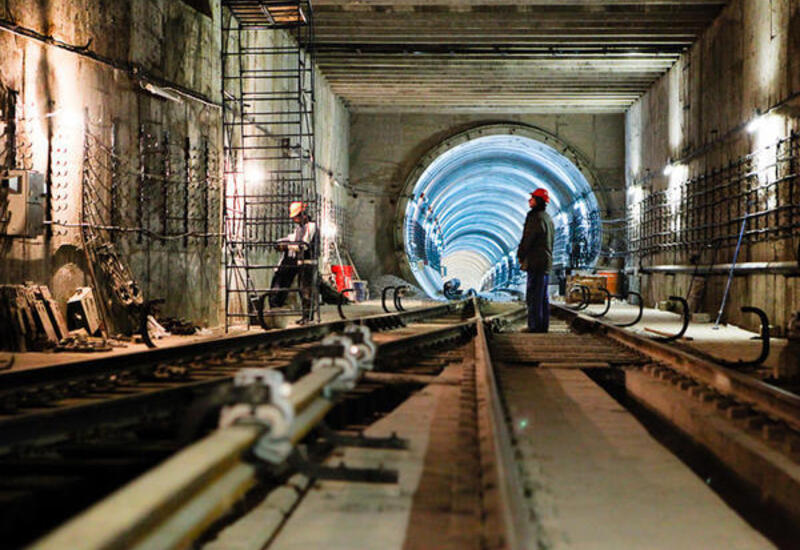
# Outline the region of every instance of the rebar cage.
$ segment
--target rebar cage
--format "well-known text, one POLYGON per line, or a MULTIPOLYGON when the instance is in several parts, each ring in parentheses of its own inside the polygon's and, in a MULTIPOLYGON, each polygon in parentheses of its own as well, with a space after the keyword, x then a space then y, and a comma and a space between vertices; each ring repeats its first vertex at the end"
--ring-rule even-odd
POLYGON ((757 151, 677 182, 666 189, 647 193, 640 182, 632 184, 641 190, 628 204, 628 253, 637 258, 643 258, 667 251, 695 252, 710 248, 715 256, 717 250, 736 245, 742 222, 747 219, 742 241, 746 244, 793 239, 800 235, 800 194, 798 168, 800 161, 800 133, 795 132, 757 151))
MULTIPOLYGON (((311 5, 308 1, 222 0, 222 68, 225 200, 224 217, 225 239, 225 295, 226 327, 244 321, 248 327, 265 317, 309 315, 319 321, 318 276, 319 247, 312 247, 312 257, 307 261, 315 266, 310 292, 311 311, 304 312, 301 303, 277 310, 262 310, 266 297, 276 293, 269 286, 281 260, 276 246, 294 229, 288 214, 292 201, 303 201, 319 232, 320 207, 314 171, 314 108, 313 21, 311 5)), ((296 296, 302 292, 299 272, 290 287, 282 290, 296 296)))

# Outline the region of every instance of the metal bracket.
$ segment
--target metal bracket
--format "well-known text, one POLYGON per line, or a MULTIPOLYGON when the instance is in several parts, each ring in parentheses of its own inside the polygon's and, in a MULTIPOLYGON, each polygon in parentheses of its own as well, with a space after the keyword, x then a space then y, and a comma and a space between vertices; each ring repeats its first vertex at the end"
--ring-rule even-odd
POLYGON ((394 286, 387 286, 382 290, 381 301, 382 309, 387 313, 391 313, 390 311, 386 305, 386 299, 388 291, 396 289, 396 287, 394 286))
POLYGON ((621 328, 634 326, 636 324, 640 321, 643 315, 643 311, 644 305, 642 297, 639 293, 633 291, 629 291, 626 296, 626 298, 632 295, 636 296, 638 298, 638 302, 639 308, 637 316, 632 322, 624 323, 614 323, 614 326, 621 327, 621 328))
POLYGON ((602 312, 598 313, 587 312, 588 315, 595 318, 600 318, 606 315, 611 307, 611 303, 612 297, 609 291, 605 287, 601 287, 597 289, 605 293, 606 297, 606 304, 605 308, 602 312))
POLYGON ((292 451, 292 445, 289 439, 289 430, 296 414, 290 400, 291 386, 286 382, 282 373, 276 369, 258 368, 246 368, 241 370, 234 376, 234 387, 258 386, 268 390, 267 399, 262 401, 238 403, 224 407, 220 413, 219 427, 224 427, 239 423, 257 424, 265 426, 265 431, 253 446, 253 454, 261 460, 274 464, 282 463, 292 451))
POLYGON ((366 436, 361 433, 355 436, 344 435, 336 432, 329 427, 325 422, 321 422, 317 427, 318 435, 322 437, 326 442, 338 447, 353 447, 364 448, 387 449, 407 449, 409 445, 408 440, 398 437, 394 431, 389 437, 372 437, 366 436))
POLYGON ((341 374, 328 384, 324 389, 324 395, 328 398, 333 398, 337 393, 351 390, 355 387, 362 369, 360 364, 359 349, 349 337, 344 335, 330 335, 322 340, 321 345, 325 347, 329 346, 340 350, 338 353, 319 357, 312 362, 312 372, 327 367, 337 367, 341 369, 341 374))
POLYGON ((352 292, 355 290, 352 288, 348 288, 342 290, 339 294, 339 299, 337 305, 338 314, 343 321, 347 319, 343 311, 343 306, 346 302, 347 298, 345 295, 346 292, 352 292))
POLYGON ((401 300, 402 297, 409 288, 407 285, 396 286, 394 293, 394 304, 397 311, 406 311, 402 305, 401 300))
POLYGON ((321 480, 347 481, 371 483, 397 483, 399 476, 397 471, 383 468, 381 464, 378 468, 351 468, 342 463, 335 467, 325 466, 312 462, 301 456, 299 451, 291 454, 288 460, 289 464, 303 474, 311 478, 321 480))
POLYGON ((767 358, 770 351, 770 342, 769 321, 768 317, 764 311, 758 308, 749 306, 743 306, 740 312, 747 313, 754 313, 759 317, 761 324, 761 333, 760 338, 762 341, 762 346, 760 355, 756 359, 749 361, 740 360, 735 362, 722 359, 714 358, 714 361, 728 367, 736 368, 751 367, 759 367, 767 358))
POLYGON ((661 342, 671 342, 679 339, 684 335, 689 325, 691 316, 687 302, 683 297, 675 296, 670 296, 669 300, 681 303, 682 311, 682 326, 680 330, 677 334, 669 336, 662 336, 650 337, 654 340, 661 342))

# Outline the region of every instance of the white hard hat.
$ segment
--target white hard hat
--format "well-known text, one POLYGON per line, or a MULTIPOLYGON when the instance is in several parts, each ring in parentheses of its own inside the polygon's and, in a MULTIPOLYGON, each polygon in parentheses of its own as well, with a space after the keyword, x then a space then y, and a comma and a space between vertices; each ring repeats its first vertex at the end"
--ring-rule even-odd
POLYGON ((304 211, 306 206, 303 202, 299 201, 295 201, 290 204, 289 209, 289 218, 293 218, 299 215, 304 211))

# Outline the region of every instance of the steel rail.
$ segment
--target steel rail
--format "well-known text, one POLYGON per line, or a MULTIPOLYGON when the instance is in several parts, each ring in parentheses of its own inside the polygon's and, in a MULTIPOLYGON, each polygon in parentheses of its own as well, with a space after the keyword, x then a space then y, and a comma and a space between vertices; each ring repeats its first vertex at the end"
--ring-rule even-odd
POLYGON ((475 335, 476 325, 475 318, 439 329, 420 333, 381 344, 378 349, 376 359, 384 359, 388 356, 409 351, 416 348, 422 348, 448 341, 455 341, 460 338, 471 337, 475 335))
MULTIPOLYGON (((43 407, 0 418, 0 454, 14 448, 27 445, 46 445, 66 440, 75 432, 102 425, 122 427, 137 424, 145 409, 150 414, 164 416, 189 403, 198 395, 207 393, 231 381, 236 363, 213 367, 193 379, 153 381, 164 388, 148 388, 136 391, 136 384, 110 388, 107 393, 118 392, 112 397, 98 397, 91 401, 49 408, 43 407), (130 389, 137 392, 125 394, 130 389)), ((2 394, 14 396, 14 392, 43 388, 49 392, 61 383, 66 385, 66 395, 52 400, 69 400, 69 385, 84 380, 94 381, 121 372, 151 372, 156 365, 196 363, 203 358, 209 359, 229 354, 265 349, 277 344, 302 342, 315 340, 347 325, 338 321, 323 325, 233 337, 170 348, 163 348, 126 355, 21 372, 4 374, 0 378, 6 383, 2 394)), ((412 310, 400 314, 380 315, 352 319, 352 323, 379 324, 390 327, 432 317, 438 317, 464 310, 465 302, 412 310)), ((103 393, 99 390, 92 390, 79 400, 92 399, 92 393, 103 393)), ((448 331, 447 327, 433 332, 448 331)))
POLYGON ((343 331, 347 324, 364 325, 375 331, 394 327, 428 318, 433 318, 462 311, 470 299, 434 306, 384 314, 378 314, 345 320, 337 320, 323 323, 266 332, 257 332, 175 346, 60 364, 36 369, 3 373, 0 377, 3 387, 2 394, 17 388, 41 385, 51 385, 69 381, 90 379, 124 371, 134 372, 163 364, 184 364, 204 358, 210 358, 281 345, 290 345, 318 340, 330 334, 343 331))
MULTIPOLYGON (((511 435, 503 406, 484 327, 492 326, 493 316, 477 324, 477 336, 475 343, 477 375, 480 389, 482 381, 487 394, 479 396, 479 414, 482 418, 481 426, 491 433, 481 434, 482 448, 493 457, 489 465, 491 469, 488 476, 484 476, 485 486, 484 499, 492 498, 494 506, 499 510, 496 521, 500 524, 493 526, 501 532, 495 534, 496 538, 489 537, 493 533, 484 533, 484 540, 504 541, 503 547, 514 549, 525 549, 531 538, 530 525, 527 517, 529 513, 521 489, 523 485, 519 468, 515 465, 514 450, 511 435)), ((526 312, 525 307, 502 315, 512 317, 520 312, 526 312)), ((492 524, 486 520, 484 530, 492 524)))
MULTIPOLYGON (((263 425, 237 424, 216 431, 177 454, 35 543, 30 548, 36 550, 79 548, 90 550, 122 548, 187 547, 212 524, 228 512, 231 504, 240 498, 257 483, 258 467, 245 461, 252 447, 265 432, 263 425)), ((306 375, 291 386, 290 399, 297 412, 287 438, 296 446, 329 412, 334 403, 323 394, 324 388, 342 372, 341 367, 322 367, 306 375)), ((430 338, 417 337, 436 335, 440 339, 452 339, 464 334, 466 326, 471 324, 475 330, 474 334, 481 334, 477 316, 464 323, 400 339, 407 345, 395 346, 390 342, 379 345, 377 357, 386 355, 387 348, 394 352, 433 342, 430 338)))
POLYGON ((575 326, 584 330, 599 332, 616 341, 641 353, 645 354, 685 375, 704 383, 722 394, 747 402, 767 414, 784 421, 794 429, 800 430, 800 396, 771 385, 752 377, 681 350, 632 333, 610 323, 582 315, 568 308, 553 304, 552 306, 561 314, 572 320, 575 326))
POLYGON ((482 317, 483 324, 493 332, 499 332, 505 327, 520 319, 524 318, 527 314, 527 307, 524 305, 520 305, 507 311, 498 313, 487 317, 482 317))

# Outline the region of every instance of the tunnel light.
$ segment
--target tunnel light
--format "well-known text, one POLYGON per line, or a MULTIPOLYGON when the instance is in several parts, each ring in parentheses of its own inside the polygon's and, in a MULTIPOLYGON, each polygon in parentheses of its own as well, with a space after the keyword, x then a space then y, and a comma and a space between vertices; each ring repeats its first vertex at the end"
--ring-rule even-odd
POLYGON ((757 109, 754 116, 747 125, 746 128, 747 132, 752 134, 756 132, 764 126, 766 121, 766 115, 762 113, 757 109))
POLYGON ((322 232, 323 236, 329 239, 335 238, 337 234, 337 227, 332 223, 329 222, 323 225, 322 232))
POLYGON ((264 174, 262 169, 258 165, 252 164, 247 164, 244 169, 245 182, 250 183, 262 181, 264 178, 264 174))
POLYGON ((82 128, 84 124, 84 117, 81 111, 73 109, 58 109, 44 115, 43 118, 56 118, 61 125, 71 128, 82 128))
POLYGON ((145 84, 140 84, 143 89, 155 96, 178 103, 182 103, 181 97, 171 92, 166 89, 156 86, 150 83, 143 83, 145 84))

